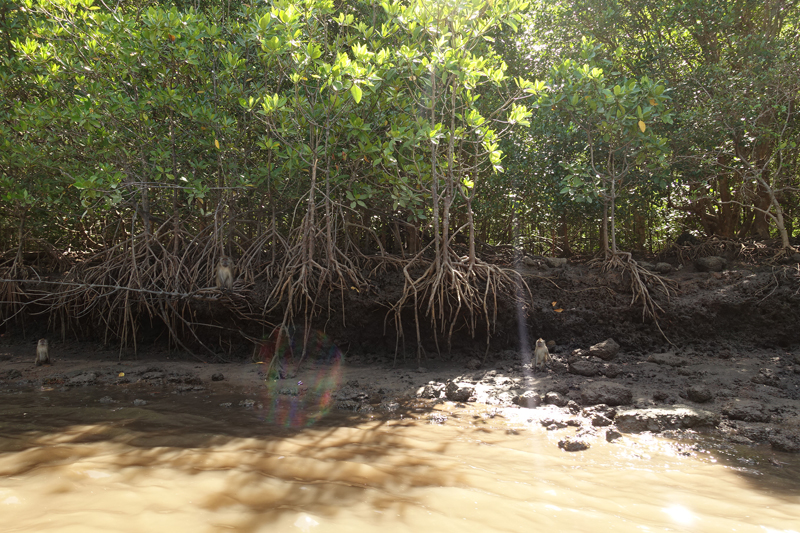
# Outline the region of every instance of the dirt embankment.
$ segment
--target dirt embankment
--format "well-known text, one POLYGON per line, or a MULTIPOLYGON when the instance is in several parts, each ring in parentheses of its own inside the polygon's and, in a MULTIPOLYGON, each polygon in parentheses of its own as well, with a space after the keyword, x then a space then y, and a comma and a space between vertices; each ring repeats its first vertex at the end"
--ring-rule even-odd
POLYGON ((575 264, 553 269, 534 263, 519 267, 534 295, 532 306, 520 309, 509 301, 499 302, 498 322, 487 354, 480 334, 473 340, 461 330, 454 333, 451 351, 438 353, 431 332, 423 327, 425 355, 418 360, 414 351, 413 320, 406 325, 406 353, 394 354, 394 331, 383 332, 386 295, 398 287, 387 278, 383 292, 347 308, 347 328, 332 317, 325 331, 342 349, 343 359, 335 357, 297 369, 289 359, 269 380, 265 361, 253 363, 244 348, 236 363, 209 364, 187 356, 152 349, 119 358, 120 353, 85 343, 50 342, 54 365, 34 367, 35 341, 7 331, 0 341, 0 392, 29 388, 67 388, 88 386, 175 393, 239 392, 244 399, 255 392, 301 396, 316 376, 336 368, 336 380, 329 381, 336 407, 356 410, 393 412, 405 402, 477 401, 499 407, 536 408, 544 425, 554 429, 577 425, 579 438, 601 430, 611 439, 618 426, 622 431, 712 429, 733 443, 770 445, 776 451, 800 452, 800 275, 796 267, 732 265, 722 272, 700 272, 689 266, 664 275, 678 287, 670 299, 656 296, 661 309, 659 328, 651 321, 642 321, 641 307, 632 306, 626 278, 575 264), (552 360, 545 371, 534 371, 527 348, 540 336, 551 343, 552 360), (610 338, 618 345, 613 354, 589 347, 610 338))

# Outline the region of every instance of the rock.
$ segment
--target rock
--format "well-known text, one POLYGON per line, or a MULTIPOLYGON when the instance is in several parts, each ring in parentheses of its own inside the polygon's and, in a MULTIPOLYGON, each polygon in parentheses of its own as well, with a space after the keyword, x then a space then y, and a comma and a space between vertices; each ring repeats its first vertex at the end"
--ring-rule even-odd
POLYGON ((655 271, 655 265, 652 263, 644 261, 637 261, 638 265, 643 268, 650 271, 655 271))
POLYGON ((524 256, 522 260, 523 264, 524 264, 529 267, 534 267, 538 266, 538 264, 536 260, 528 256, 524 256))
POLYGON ((226 402, 219 404, 221 406, 219 407, 228 408, 232 406, 232 402, 226 402))
POLYGON ((540 420, 541 425, 547 428, 548 432, 557 429, 563 429, 569 425, 562 420, 549 417, 540 420))
POLYGON ((599 367, 595 364, 590 361, 584 359, 580 359, 573 362, 569 364, 568 368, 570 373, 587 377, 591 377, 596 376, 599 372, 599 367))
POLYGON ((97 374, 93 372, 85 372, 77 375, 69 379, 69 380, 66 384, 69 386, 86 386, 95 384, 97 378, 97 374))
POLYGON ((727 349, 723 349, 718 352, 717 356, 721 359, 729 359, 733 356, 732 355, 731 351, 727 349))
POLYGON ((599 371, 608 378, 616 378, 621 372, 621 368, 617 364, 611 363, 603 366, 603 368, 599 371))
POLYGON ((255 404, 255 401, 251 399, 247 399, 240 401, 238 405, 247 409, 252 409, 255 404))
POLYGON ((727 267, 727 261, 723 257, 715 256, 698 258, 694 263, 696 270, 703 272, 721 272, 727 267))
POLYGON ((698 403, 703 403, 707 402, 712 399, 713 396, 709 388, 703 385, 694 385, 689 387, 686 391, 686 397, 691 401, 698 403))
POLYGON ((467 361, 466 365, 465 365, 467 369, 471 370, 475 370, 479 369, 481 365, 481 361, 476 358, 472 358, 467 361))
POLYGON ((671 273, 674 269, 674 268, 671 264, 662 262, 660 262, 655 265, 655 271, 661 274, 667 274, 671 273))
POLYGON ((221 381, 225 379, 223 374, 221 373, 214 373, 211 377, 212 381, 221 381))
POLYGON ((544 259, 546 264, 552 268, 561 268, 565 267, 567 263, 567 259, 563 258, 545 257, 544 259))
POLYGON ((776 387, 781 387, 781 380, 775 373, 772 369, 766 368, 759 369, 759 373, 751 378, 751 381, 757 384, 761 384, 776 387))
POLYGON ((542 405, 542 400, 541 396, 534 391, 527 391, 522 394, 515 396, 511 402, 521 407, 530 408, 534 408, 542 405))
POLYGON ((141 375, 143 380, 154 380, 163 379, 165 374, 161 371, 148 371, 141 375))
POLYGON ((101 403, 117 403, 109 396, 104 396, 98 400, 100 404, 101 403))
POLYGON ((582 437, 574 436, 572 437, 567 437, 559 441, 558 446, 562 449, 569 452, 582 451, 588 449, 590 445, 587 439, 582 437))
POLYGON ((668 393, 658 390, 660 391, 654 391, 652 396, 654 401, 659 402, 664 402, 669 397, 668 393))
POLYGON ((616 356, 619 351, 620 347, 614 340, 610 338, 602 342, 591 346, 588 354, 594 356, 606 361, 612 360, 616 356))
POLYGON ((789 453, 800 453, 800 436, 779 432, 769 437, 769 442, 774 450, 789 453))
POLYGON ((653 354, 648 357, 647 361, 660 365, 663 365, 675 367, 685 366, 687 364, 686 360, 677 356, 672 352, 667 352, 663 353, 653 354))
POLYGON ((557 346, 556 342, 552 340, 546 342, 546 347, 551 351, 557 346))
POLYGON ((612 425, 614 419, 617 413, 616 409, 604 404, 599 404, 594 406, 582 409, 582 416, 583 416, 591 420, 593 427, 603 427, 612 425))
POLYGON ((607 442, 612 442, 622 437, 622 433, 620 433, 617 429, 613 428, 610 428, 606 430, 606 432, 605 437, 607 442))
POLYGON ((589 355, 589 351, 584 349, 576 349, 571 352, 569 360, 572 361, 576 360, 582 357, 587 356, 589 355))
POLYGON ((632 391, 625 386, 615 383, 603 381, 599 381, 585 384, 581 389, 581 401, 583 405, 589 405, 606 404, 612 406, 630 404, 632 399, 632 391))
POLYGON ((400 407, 399 403, 393 400, 389 400, 381 402, 378 408, 380 411, 388 413, 393 413, 397 411, 400 407))
POLYGON ((147 405, 148 402, 142 399, 135 399, 133 403, 136 406, 142 406, 147 405))
POLYGON ((723 406, 722 413, 732 420, 738 420, 746 422, 768 422, 770 419, 770 414, 765 412, 762 404, 754 401, 739 401, 723 406))
POLYGON ((564 407, 568 404, 569 400, 566 396, 556 391, 551 391, 545 394, 544 403, 550 405, 555 405, 559 407, 564 407))
POLYGON ((576 402, 572 400, 568 400, 567 407, 570 412, 570 413, 575 414, 580 413, 581 409, 580 405, 576 402))
POLYGON ((472 386, 450 382, 445 386, 445 395, 448 400, 458 402, 467 402, 474 393, 474 387, 472 386))
POLYGON ((719 417, 712 412, 684 406, 672 406, 663 408, 641 409, 632 409, 618 412, 614 421, 618 429, 623 432, 637 432, 648 431, 657 432, 676 429, 686 429, 698 427, 716 427, 719 423, 719 417))

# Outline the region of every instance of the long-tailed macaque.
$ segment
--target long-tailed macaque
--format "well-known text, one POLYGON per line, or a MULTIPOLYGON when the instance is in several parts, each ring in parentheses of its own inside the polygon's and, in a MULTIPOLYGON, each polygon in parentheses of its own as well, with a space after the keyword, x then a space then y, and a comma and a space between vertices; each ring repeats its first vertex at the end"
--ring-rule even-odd
POLYGON ((217 288, 231 290, 233 285, 234 278, 233 271, 233 262, 228 256, 222 256, 217 267, 216 278, 217 288))
POLYGON ((48 348, 48 340, 43 338, 38 341, 35 363, 36 367, 45 364, 51 364, 48 348))
POLYGON ((540 337, 536 342, 534 353, 534 369, 538 369, 540 364, 544 368, 547 362, 551 361, 551 357, 545 341, 540 337))

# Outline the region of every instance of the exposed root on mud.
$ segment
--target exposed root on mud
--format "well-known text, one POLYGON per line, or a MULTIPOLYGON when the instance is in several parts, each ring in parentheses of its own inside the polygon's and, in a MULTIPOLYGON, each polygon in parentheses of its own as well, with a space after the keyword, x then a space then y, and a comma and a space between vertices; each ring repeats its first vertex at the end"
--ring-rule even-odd
POLYGON ((602 272, 608 272, 614 270, 619 271, 624 275, 630 276, 630 286, 632 297, 630 305, 632 306, 637 302, 641 302, 643 309, 643 319, 652 318, 658 327, 658 312, 663 312, 662 307, 656 302, 651 291, 654 290, 661 293, 669 300, 672 293, 678 288, 675 281, 665 278, 641 266, 632 258, 630 253, 624 252, 617 252, 605 260, 591 260, 590 265, 600 264, 602 272))
POLYGON ((498 293, 502 293, 515 300, 521 300, 516 288, 524 287, 530 300, 531 294, 527 284, 519 273, 480 261, 470 262, 467 257, 454 257, 442 262, 421 262, 421 251, 418 256, 403 267, 404 285, 401 297, 391 308, 397 333, 395 352, 396 359, 400 341, 404 339, 402 312, 409 307, 413 307, 417 344, 417 361, 421 360, 424 351, 420 326, 420 310, 429 318, 438 352, 438 335, 442 334, 446 338, 449 351, 454 330, 459 323, 465 324, 473 339, 479 322, 483 322, 486 329, 486 351, 496 322, 498 293), (425 267, 422 275, 414 279, 411 270, 416 266, 425 267))

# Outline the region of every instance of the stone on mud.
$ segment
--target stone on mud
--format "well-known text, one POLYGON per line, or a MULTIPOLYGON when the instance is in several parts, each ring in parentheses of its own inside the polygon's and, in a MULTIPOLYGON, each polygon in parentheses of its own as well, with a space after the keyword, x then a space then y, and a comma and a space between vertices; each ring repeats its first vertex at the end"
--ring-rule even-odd
POLYGON ((569 400, 566 396, 559 392, 555 391, 551 391, 545 394, 544 403, 550 405, 555 405, 559 407, 564 407, 568 404, 569 400))
POLYGON ((617 413, 617 410, 605 404, 600 404, 582 409, 582 416, 591 420, 593 427, 603 427, 612 425, 617 413))
POLYGON ((770 418, 770 414, 765 411, 762 404, 754 401, 739 401, 726 405, 722 410, 723 414, 732 420, 738 420, 746 422, 769 422, 770 418))
POLYGON ((431 381, 425 385, 419 390, 417 392, 417 397, 427 399, 436 399, 441 398, 443 394, 446 386, 442 383, 431 381))
POLYGON ((614 428, 610 428, 606 430, 605 437, 607 442, 612 442, 622 437, 622 435, 619 431, 614 428))
POLYGON ((674 268, 671 264, 663 262, 660 262, 655 265, 655 271, 661 274, 666 274, 671 273, 674 269, 674 268))
POLYGON ((474 395, 474 387, 454 382, 447 383, 445 390, 445 395, 448 400, 458 402, 466 402, 470 400, 470 397, 474 395))
POLYGON ((613 339, 609 338, 609 339, 594 345, 589 348, 589 355, 594 356, 606 361, 612 360, 616 356, 619 351, 620 347, 613 339))
POLYGON ((560 440, 558 444, 559 448, 569 452, 580 451, 587 450, 590 446, 588 439, 581 437, 576 436, 572 436, 560 440))
POLYGON ((625 386, 615 383, 603 381, 599 381, 585 384, 581 389, 581 404, 586 405, 608 404, 607 405, 614 406, 630 404, 632 399, 632 391, 625 386))
POLYGON ((534 391, 527 391, 522 394, 515 396, 511 402, 521 407, 530 408, 534 408, 542 405, 542 399, 540 395, 534 391))
POLYGON ((702 427, 716 427, 719 423, 719 416, 709 411, 697 409, 686 406, 675 405, 670 407, 647 409, 633 409, 618 412, 614 421, 618 429, 623 432, 633 433, 646 431, 657 432, 668 430, 702 427))
POLYGON ((564 268, 567 264, 567 259, 565 258, 545 257, 544 259, 547 265, 552 268, 564 268))
POLYGON ((607 377, 612 379, 617 377, 621 373, 621 369, 619 365, 613 363, 609 363, 604 365, 600 372, 607 377))
POLYGON ((784 433, 779 431, 769 437, 769 442, 774 450, 787 453, 800 453, 800 437, 795 434, 784 433))
POLYGON ((721 272, 727 265, 725 258, 717 256, 711 256, 699 258, 694 262, 696 270, 703 272, 721 272))
POLYGON ((698 403, 703 403, 707 402, 711 400, 713 396, 709 388, 703 385, 694 385, 689 387, 686 391, 686 397, 691 401, 698 403))
POLYGON ((781 380, 775 373, 772 369, 768 368, 763 368, 759 370, 759 374, 755 375, 751 379, 752 382, 758 384, 766 385, 779 388, 781 387, 781 380))
POLYGON ((596 364, 584 359, 580 359, 569 363, 569 370, 570 373, 586 377, 595 377, 599 372, 599 368, 596 364))

